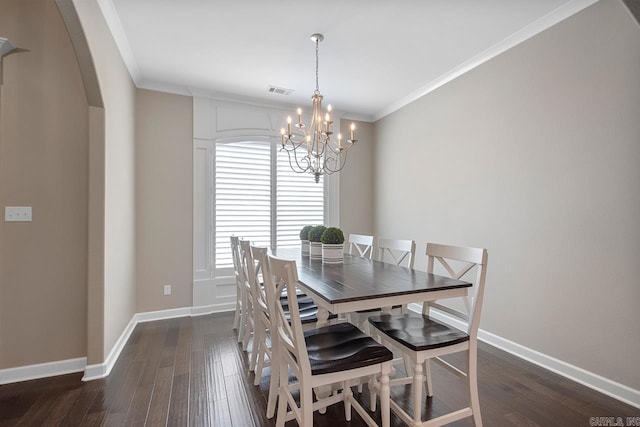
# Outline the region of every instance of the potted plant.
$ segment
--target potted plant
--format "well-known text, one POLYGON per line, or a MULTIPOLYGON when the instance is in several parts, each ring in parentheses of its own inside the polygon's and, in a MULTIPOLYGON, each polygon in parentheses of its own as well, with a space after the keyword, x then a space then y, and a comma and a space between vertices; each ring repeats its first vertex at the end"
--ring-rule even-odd
POLYGON ((339 264, 343 263, 343 246, 345 238, 342 230, 337 227, 328 227, 323 233, 321 237, 322 249, 322 259, 324 264, 339 264))
POLYGON ((309 230, 313 228, 313 226, 309 225, 305 225, 301 230, 299 236, 300 236, 301 244, 301 252, 302 256, 309 256, 309 238, 308 236, 309 230))
POLYGON ((319 225, 313 227, 309 230, 308 235, 310 243, 310 258, 313 260, 322 260, 322 248, 321 237, 326 228, 324 225, 319 225))

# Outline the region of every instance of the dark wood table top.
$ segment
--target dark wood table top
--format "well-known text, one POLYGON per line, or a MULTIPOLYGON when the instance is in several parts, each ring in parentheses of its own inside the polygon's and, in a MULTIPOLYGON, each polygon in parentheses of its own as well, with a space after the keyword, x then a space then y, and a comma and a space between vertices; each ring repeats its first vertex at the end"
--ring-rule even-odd
POLYGON ((425 293, 451 290, 472 287, 471 283, 390 264, 345 254, 343 264, 326 265, 319 260, 312 260, 308 257, 302 257, 299 249, 280 249, 274 255, 286 259, 295 259, 298 269, 299 280, 304 287, 311 289, 320 297, 330 304, 336 304, 375 299, 387 299, 392 297, 422 294, 416 301, 422 301, 429 298, 424 297, 425 293))

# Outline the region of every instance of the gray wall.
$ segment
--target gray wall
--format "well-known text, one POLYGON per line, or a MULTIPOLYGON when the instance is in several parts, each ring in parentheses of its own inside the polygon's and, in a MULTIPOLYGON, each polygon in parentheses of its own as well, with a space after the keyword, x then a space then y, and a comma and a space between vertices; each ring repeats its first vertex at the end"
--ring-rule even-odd
MULTIPOLYGON (((488 248, 489 254, 487 288, 481 328, 525 346, 637 389, 640 385, 638 365, 640 318, 638 314, 640 264, 637 259, 640 249, 640 166, 640 28, 620 1, 601 1, 381 120, 375 124, 375 233, 393 236, 410 236, 416 239, 422 255, 427 241, 488 248)), ((416 267, 425 269, 423 254, 416 267)))
POLYGON ((6 222, 0 218, 0 369, 86 356, 87 343, 87 317, 86 304, 88 216, 88 112, 85 91, 73 48, 63 21, 53 1, 42 1, 2 0, 0 4, 0 35, 9 38, 15 45, 29 51, 7 55, 3 62, 4 81, 0 90, 0 208, 3 216, 5 206, 33 206, 33 222, 6 222))
POLYGON ((192 256, 193 202, 193 135, 192 97, 183 96, 139 89, 136 92, 136 278, 137 300, 136 313, 191 306, 192 300, 193 260, 192 256), (163 295, 163 284, 172 284, 172 294, 168 297, 163 295))
MULTIPOLYGON (((373 234, 373 209, 374 145, 373 124, 366 122, 354 122, 357 128, 355 136, 359 142, 349 150, 346 167, 340 172, 340 226, 343 230, 347 239, 350 233, 361 234, 373 234)), ((351 120, 341 120, 341 134, 349 136, 351 120)))

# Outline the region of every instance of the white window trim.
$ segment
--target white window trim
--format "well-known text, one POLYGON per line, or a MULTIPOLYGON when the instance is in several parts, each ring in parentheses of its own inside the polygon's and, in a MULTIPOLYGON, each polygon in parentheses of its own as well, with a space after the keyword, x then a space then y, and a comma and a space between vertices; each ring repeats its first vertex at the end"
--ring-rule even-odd
MULTIPOLYGON (((269 141, 279 140, 279 130, 294 107, 285 107, 247 102, 239 102, 194 96, 193 101, 193 117, 194 121, 193 136, 194 163, 193 226, 193 307, 199 307, 200 313, 230 310, 235 306, 235 291, 233 275, 216 275, 214 254, 215 219, 213 202, 215 198, 215 178, 213 170, 207 172, 206 179, 210 184, 208 199, 204 205, 207 212, 196 212, 197 200, 201 195, 196 193, 197 189, 196 182, 199 173, 196 169, 198 150, 205 150, 208 164, 215 164, 215 145, 217 141, 226 142, 256 140, 269 141), (206 215, 207 221, 205 230, 198 230, 200 215, 206 215), (199 233, 205 233, 207 237, 206 248, 199 247, 199 233), (206 261, 206 268, 200 268, 195 263, 204 257, 206 261)), ((324 177, 324 216, 326 225, 339 226, 340 177, 338 173, 324 177)))

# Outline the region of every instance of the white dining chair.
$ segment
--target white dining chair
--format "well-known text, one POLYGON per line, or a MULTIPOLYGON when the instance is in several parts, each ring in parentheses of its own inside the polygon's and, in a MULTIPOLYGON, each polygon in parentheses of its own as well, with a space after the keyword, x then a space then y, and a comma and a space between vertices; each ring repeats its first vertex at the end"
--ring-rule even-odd
POLYGON ((348 238, 349 246, 348 251, 349 254, 371 259, 373 251, 374 236, 355 234, 350 234, 348 238))
POLYGON ((230 236, 230 245, 233 264, 236 289, 236 298, 235 311, 233 325, 233 329, 238 330, 238 342, 242 342, 245 335, 245 331, 247 312, 246 310, 247 306, 246 300, 247 296, 245 291, 246 289, 244 285, 245 281, 240 258, 240 249, 239 238, 236 236, 230 236))
POLYGON ((413 270, 414 266, 416 245, 415 240, 397 239, 379 237, 375 243, 373 250, 374 254, 373 259, 384 262, 391 263, 400 266, 404 266, 413 270))
POLYGON ((390 371, 391 352, 350 323, 341 323, 307 331, 303 330, 297 307, 296 286, 298 279, 295 261, 281 259, 269 256, 269 262, 263 268, 265 287, 276 290, 276 296, 285 288, 290 309, 290 317, 286 316, 281 304, 275 304, 274 335, 277 334, 277 343, 273 344, 274 360, 279 362, 278 412, 275 426, 282 427, 287 420, 295 419, 300 426, 307 427, 313 426, 313 413, 335 403, 344 402, 345 420, 350 421, 353 407, 368 425, 376 425, 375 421, 353 396, 350 383, 364 376, 378 375, 380 379, 379 383, 382 426, 387 427, 390 422, 388 375, 390 371), (313 399, 313 388, 334 385, 334 391, 329 397, 313 399), (299 389, 300 407, 291 392, 299 389), (289 371, 296 378, 297 382, 289 383, 289 371), (341 384, 336 390, 335 383, 341 384))
MULTIPOLYGON (((413 415, 408 414, 396 403, 391 400, 391 408, 407 425, 441 425, 472 416, 476 427, 482 427, 477 382, 477 336, 484 293, 488 255, 486 249, 459 247, 428 243, 426 253, 428 260, 428 273, 434 273, 436 260, 443 268, 443 273, 454 279, 463 279, 466 275, 475 270, 475 275, 468 296, 464 298, 466 311, 455 309, 437 302, 428 302, 423 304, 422 314, 410 313, 397 315, 383 314, 368 318, 373 331, 383 343, 399 349, 410 358, 414 370, 404 378, 391 379, 390 385, 412 384, 413 398, 413 415), (426 383, 426 396, 433 396, 433 390, 430 369, 431 359, 458 375, 467 379, 469 390, 469 405, 465 408, 448 413, 423 423, 421 416, 423 404, 423 383, 426 383), (442 359, 441 356, 459 352, 467 352, 467 370, 464 372, 442 359), (433 318, 433 309, 466 324, 465 330, 461 330, 433 318)), ((378 386, 373 381, 370 385, 372 407, 375 405, 375 397, 378 386)))
MULTIPOLYGON (((286 289, 281 289, 279 294, 272 281, 263 281, 262 285, 257 278, 264 277, 263 267, 268 263, 268 250, 264 247, 258 247, 251 245, 250 249, 255 268, 250 277, 255 277, 255 282, 260 290, 256 304, 261 313, 258 327, 254 344, 257 362, 252 358, 249 365, 256 365, 255 372, 254 385, 259 385, 264 367, 271 367, 269 378, 269 389, 266 415, 270 420, 275 414, 278 392, 278 371, 279 365, 274 358, 273 347, 277 341, 277 335, 274 331, 272 321, 275 317, 275 304, 281 306, 287 319, 290 319, 290 313, 288 297, 286 289)), ((304 330, 316 328, 318 307, 310 297, 301 292, 296 292, 297 306, 297 311, 304 330)), ((329 319, 333 321, 338 317, 330 312, 329 319)))
POLYGON ((259 280, 260 266, 256 266, 256 262, 253 255, 254 252, 262 249, 266 252, 266 248, 254 248, 248 240, 240 240, 240 247, 242 255, 242 262, 250 293, 253 321, 252 319, 253 339, 251 353, 249 361, 249 371, 255 371, 256 376, 254 384, 258 386, 265 358, 270 358, 270 351, 267 347, 266 335, 270 325, 265 291, 259 280))
MULTIPOLYGON (((383 238, 378 238, 374 240, 372 252, 374 260, 393 264, 413 269, 414 267, 416 245, 415 240, 383 238)), ((379 313, 380 309, 357 311, 348 315, 349 321, 357 326, 367 333, 369 333, 369 326, 367 320, 370 315, 374 315, 379 313)), ((396 312, 406 312, 406 306, 391 307, 396 312)))
POLYGON ((249 279, 249 264, 250 252, 248 251, 249 245, 249 240, 239 239, 237 248, 240 267, 239 279, 243 293, 243 316, 244 320, 241 340, 243 351, 248 351, 249 345, 254 337, 257 324, 256 319, 254 304, 256 296, 249 279))

